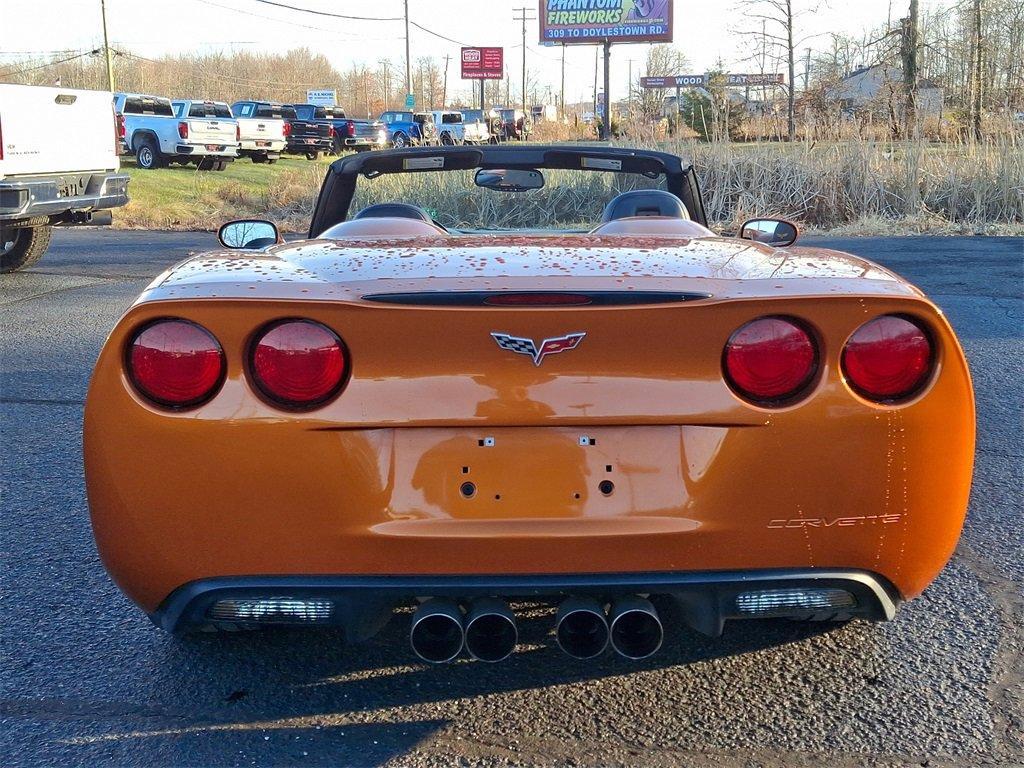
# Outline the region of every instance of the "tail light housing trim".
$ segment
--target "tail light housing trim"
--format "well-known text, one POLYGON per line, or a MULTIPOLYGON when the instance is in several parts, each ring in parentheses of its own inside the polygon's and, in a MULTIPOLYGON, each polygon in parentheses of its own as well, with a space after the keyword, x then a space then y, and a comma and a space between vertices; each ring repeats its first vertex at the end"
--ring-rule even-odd
POLYGON ((854 393, 873 403, 895 405, 908 401, 922 392, 932 380, 937 360, 937 350, 934 336, 922 321, 906 315, 889 314, 876 317, 860 325, 845 342, 841 355, 841 368, 844 380, 854 393))
POLYGON ((124 369, 134 389, 148 402, 172 410, 184 410, 197 407, 211 400, 220 390, 226 377, 226 358, 221 344, 211 332, 197 323, 177 317, 156 318, 133 331, 125 350, 124 369), (194 359, 185 361, 184 354, 194 359), (192 351, 181 349, 191 345, 192 351), (171 368, 178 364, 178 372, 171 368))
POLYGON ((814 333, 805 323, 793 317, 768 315, 756 318, 742 325, 731 334, 722 352, 722 369, 727 385, 742 399, 756 406, 776 408, 789 406, 808 394, 817 378, 820 367, 820 346, 814 333), (777 363, 782 352, 789 356, 788 364, 780 367, 777 363))
POLYGON ((351 359, 347 347, 339 335, 332 329, 320 322, 304 318, 284 318, 262 326, 254 335, 249 346, 248 361, 250 376, 256 391, 268 402, 277 407, 294 411, 307 411, 322 406, 335 398, 347 385, 351 371, 351 359), (328 352, 320 362, 323 381, 317 382, 303 397, 298 397, 303 381, 295 382, 297 373, 289 354, 294 354, 295 350, 284 351, 264 343, 271 335, 277 333, 276 343, 286 345, 295 341, 281 335, 281 330, 290 327, 293 332, 303 327, 320 337, 319 342, 329 342, 337 351, 337 358, 328 352), (271 380, 276 375, 277 381, 271 380))

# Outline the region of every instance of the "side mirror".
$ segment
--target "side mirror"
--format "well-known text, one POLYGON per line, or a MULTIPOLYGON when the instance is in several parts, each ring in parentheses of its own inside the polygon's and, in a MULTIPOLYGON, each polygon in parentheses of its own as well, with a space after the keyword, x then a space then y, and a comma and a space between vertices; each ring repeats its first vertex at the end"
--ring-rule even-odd
POLYGON ((786 220, 776 219, 752 219, 743 223, 738 237, 777 247, 784 247, 792 244, 798 239, 798 230, 795 224, 786 220))
POLYGON ((221 226, 218 232, 218 238, 225 247, 231 249, 261 249, 276 244, 281 241, 277 226, 270 221, 242 219, 228 222, 221 226))

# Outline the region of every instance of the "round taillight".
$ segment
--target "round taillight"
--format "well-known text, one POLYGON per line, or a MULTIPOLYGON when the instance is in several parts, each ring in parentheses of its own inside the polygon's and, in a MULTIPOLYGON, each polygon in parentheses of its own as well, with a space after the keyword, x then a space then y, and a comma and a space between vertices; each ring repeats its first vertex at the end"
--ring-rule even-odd
POLYGON ((724 355, 724 368, 727 381, 740 396, 758 404, 769 405, 784 404, 803 391, 811 381, 817 370, 817 348, 811 336, 801 325, 788 319, 777 317, 764 317, 749 322, 733 333, 726 345, 724 355))
POLYGON ((302 409, 314 407, 330 399, 341 389, 348 371, 347 355, 340 338, 326 326, 310 320, 286 320, 274 324, 263 331, 254 342, 251 354, 251 370, 257 386, 266 397, 278 404, 289 408, 302 409))
POLYGON ((223 350, 214 336, 204 328, 192 322, 179 319, 162 319, 149 324, 136 333, 129 346, 127 354, 127 368, 130 379, 139 392, 154 403, 173 408, 184 408, 198 405, 212 397, 224 379, 225 361, 223 350))
POLYGON ((917 393, 924 385, 932 370, 934 355, 931 339, 924 329, 912 320, 897 315, 886 315, 874 319, 859 327, 846 343, 842 355, 842 367, 847 381, 858 394, 875 401, 895 401, 905 399, 917 393))

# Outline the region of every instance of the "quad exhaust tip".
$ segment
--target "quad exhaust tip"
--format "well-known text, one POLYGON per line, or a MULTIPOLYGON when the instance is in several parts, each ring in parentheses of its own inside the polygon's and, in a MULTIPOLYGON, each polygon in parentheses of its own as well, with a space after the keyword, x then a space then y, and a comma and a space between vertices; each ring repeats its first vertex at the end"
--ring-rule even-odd
POLYGON ((578 659, 589 659, 598 656, 605 651, 609 641, 609 627, 602 604, 593 598, 569 597, 559 605, 556 615, 556 641, 560 648, 568 655, 578 659))
POLYGON ((485 598, 473 602, 465 619, 465 648, 472 658, 486 662, 498 662, 512 654, 518 641, 518 630, 514 614, 506 602, 496 598, 485 598))
POLYGON ((659 650, 663 641, 663 627, 655 607, 649 600, 638 597, 631 597, 614 601, 609 612, 610 641, 616 652, 625 657, 634 660, 648 658, 659 650))
POLYGON ((421 604, 414 613, 410 632, 410 643, 417 656, 425 662, 437 664, 450 662, 458 656, 464 644, 465 636, 462 611, 454 600, 432 599, 421 604))

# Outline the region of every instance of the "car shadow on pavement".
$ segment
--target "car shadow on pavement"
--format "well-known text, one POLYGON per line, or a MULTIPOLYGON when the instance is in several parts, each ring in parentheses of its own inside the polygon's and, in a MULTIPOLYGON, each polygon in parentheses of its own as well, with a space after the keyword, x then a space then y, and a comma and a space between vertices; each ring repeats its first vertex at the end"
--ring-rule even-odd
POLYGON ((248 764, 246 757, 273 756, 272 763, 380 765, 411 752, 451 724, 458 709, 452 702, 534 689, 539 696, 562 685, 650 672, 807 640, 833 629, 837 625, 773 620, 727 624, 724 636, 712 639, 692 632, 667 615, 665 643, 658 654, 637 663, 611 653, 590 661, 575 660, 560 651, 552 638, 553 608, 516 605, 521 637, 517 652, 501 663, 489 664, 465 658, 439 667, 418 662, 408 645, 409 610, 399 611, 376 638, 357 645, 345 645, 341 631, 285 629, 242 633, 189 635, 158 640, 158 664, 181 679, 160 714, 133 728, 116 727, 113 732, 71 739, 68 743, 82 748, 78 758, 100 758, 135 747, 205 765, 248 764))

